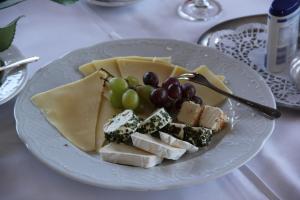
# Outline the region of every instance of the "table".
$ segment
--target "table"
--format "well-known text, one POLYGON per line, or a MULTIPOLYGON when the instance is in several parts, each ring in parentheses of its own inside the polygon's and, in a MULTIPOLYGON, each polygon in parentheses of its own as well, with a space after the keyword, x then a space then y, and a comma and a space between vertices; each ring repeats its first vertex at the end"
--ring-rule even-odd
MULTIPOLYGON (((23 143, 18 138, 15 128, 13 113, 14 100, 0 106, 0 199, 10 200, 61 199, 83 199, 87 200, 98 199, 171 199, 175 200, 180 199, 299 199, 300 195, 300 139, 300 112, 286 109, 281 109, 283 115, 277 122, 274 133, 264 146, 260 153, 245 165, 218 179, 200 185, 174 190, 147 192, 141 192, 119 191, 99 188, 83 184, 72 180, 59 174, 40 162, 28 151, 23 143)), ((270 5, 271 0, 218 0, 223 8, 221 15, 209 22, 191 22, 183 20, 176 15, 176 9, 181 0, 144 0, 132 6, 119 8, 103 8, 89 5, 83 0, 73 5, 63 6, 48 0, 28 0, 17 5, 0 11, 0 27, 22 14, 27 15, 18 24, 16 37, 14 43, 26 56, 38 55, 42 59, 38 62, 30 65, 29 70, 30 76, 46 64, 72 50, 92 45, 99 42, 123 38, 149 37, 177 39, 195 43, 200 34, 219 22, 232 18, 248 15, 265 13, 270 5)))

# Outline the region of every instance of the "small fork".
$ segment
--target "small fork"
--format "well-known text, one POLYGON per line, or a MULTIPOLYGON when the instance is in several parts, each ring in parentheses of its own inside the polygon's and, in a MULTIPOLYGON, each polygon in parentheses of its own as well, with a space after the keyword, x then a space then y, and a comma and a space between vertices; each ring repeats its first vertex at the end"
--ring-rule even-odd
POLYGON ((280 111, 276 109, 257 103, 241 97, 234 95, 222 90, 215 86, 206 79, 203 75, 196 73, 185 73, 177 77, 178 79, 182 80, 186 80, 205 86, 215 91, 216 92, 235 100, 241 103, 249 106, 256 110, 261 112, 262 113, 267 117, 271 119, 279 118, 281 115, 280 111))

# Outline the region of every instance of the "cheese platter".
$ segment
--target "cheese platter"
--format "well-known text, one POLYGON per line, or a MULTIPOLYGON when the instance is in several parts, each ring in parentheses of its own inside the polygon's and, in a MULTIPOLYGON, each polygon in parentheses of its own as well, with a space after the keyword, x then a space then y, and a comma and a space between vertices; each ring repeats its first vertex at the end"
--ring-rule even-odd
POLYGON ((19 136, 34 155, 51 167, 68 176, 86 183, 110 188, 140 190, 157 190, 177 187, 206 181, 218 177, 243 164, 258 152, 273 130, 275 121, 265 118, 254 111, 202 86, 184 81, 177 81, 175 77, 183 73, 194 71, 205 76, 216 86, 228 92, 240 95, 271 107, 275 107, 274 99, 270 90, 254 71, 212 49, 174 40, 146 39, 132 39, 115 41, 99 44, 92 47, 75 51, 39 70, 18 98, 15 107, 16 124, 19 136))

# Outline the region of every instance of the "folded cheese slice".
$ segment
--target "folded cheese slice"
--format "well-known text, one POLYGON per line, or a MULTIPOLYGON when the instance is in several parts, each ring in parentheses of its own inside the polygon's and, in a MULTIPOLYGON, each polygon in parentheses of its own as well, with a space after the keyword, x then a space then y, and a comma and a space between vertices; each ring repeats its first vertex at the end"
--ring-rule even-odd
POLYGON ((98 117, 98 121, 96 129, 96 149, 99 150, 103 145, 105 140, 105 136, 103 128, 105 123, 106 123, 118 113, 120 112, 120 110, 114 109, 111 105, 109 101, 106 97, 102 96, 98 117))
MULTIPOLYGON (((204 86, 195 83, 189 82, 194 85, 196 89, 196 95, 201 97, 204 103, 208 105, 215 106, 219 105, 220 104, 225 100, 228 98, 204 86)), ((221 89, 230 93, 232 93, 230 89, 225 85, 223 81, 224 81, 225 77, 221 75, 215 75, 208 67, 203 65, 195 69, 194 72, 201 74, 207 78, 212 84, 221 89)), ((175 66, 173 72, 172 70, 171 76, 178 76, 184 73, 188 73, 189 72, 187 69, 180 66, 175 66)), ((184 83, 188 81, 182 80, 179 82, 184 83)))
POLYGON ((96 60, 95 60, 89 63, 83 65, 79 67, 79 71, 85 76, 89 75, 97 70, 99 70, 102 68, 103 68, 115 76, 120 76, 120 73, 116 62, 116 58, 108 58, 110 59, 96 60))
POLYGON ((117 60, 120 59, 125 59, 139 61, 148 61, 152 62, 169 63, 171 62, 171 57, 151 57, 131 56, 127 56, 125 57, 117 57, 99 60, 95 60, 90 63, 85 64, 79 67, 79 71, 84 75, 86 76, 96 71, 96 70, 100 70, 102 68, 106 70, 115 76, 121 76, 118 67, 117 60))
POLYGON ((85 78, 35 95, 31 98, 32 102, 41 110, 49 122, 59 130, 61 134, 76 146, 85 151, 92 151, 96 149, 95 140, 95 136, 99 105, 101 100, 101 91, 102 91, 104 82, 100 77, 100 73, 96 72, 85 78))
POLYGON ((121 75, 122 77, 126 77, 130 75, 134 75, 138 79, 141 84, 143 81, 143 77, 145 73, 150 71, 155 73, 158 77, 160 82, 162 82, 168 78, 171 74, 174 68, 172 64, 161 62, 157 62, 142 60, 119 59, 118 59, 117 61, 121 75))
POLYGON ((95 72, 96 70, 95 66, 94 66, 93 62, 89 62, 91 63, 87 63, 83 65, 82 65, 79 67, 79 71, 85 76, 87 76, 95 72))
MULTIPOLYGON (((212 106, 216 106, 220 104, 225 100, 228 98, 204 86, 197 84, 197 94, 203 99, 204 103, 209 105, 212 106)), ((217 77, 207 66, 203 65, 195 69, 194 72, 196 72, 202 75, 207 78, 207 80, 215 86, 224 91, 229 92, 227 93, 232 93, 232 91, 219 79, 217 77)))
MULTIPOLYGON (((183 67, 179 66, 176 65, 174 68, 174 69, 171 74, 172 77, 181 75, 181 74, 190 72, 189 70, 183 67)), ((214 74, 216 77, 217 78, 221 81, 224 82, 225 80, 225 76, 223 75, 216 75, 214 74)), ((198 68, 199 70, 199 67, 197 68, 193 71, 197 71, 198 68)), ((200 67, 202 67, 201 65, 200 67)))

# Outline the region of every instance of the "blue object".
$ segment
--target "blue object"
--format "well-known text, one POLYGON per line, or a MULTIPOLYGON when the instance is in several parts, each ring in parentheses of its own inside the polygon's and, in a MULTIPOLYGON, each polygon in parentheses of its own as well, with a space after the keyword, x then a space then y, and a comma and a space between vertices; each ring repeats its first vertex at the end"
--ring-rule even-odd
POLYGON ((270 8, 269 13, 274 16, 281 17, 287 16, 288 15, 292 13, 299 8, 300 4, 300 0, 274 0, 270 8))

